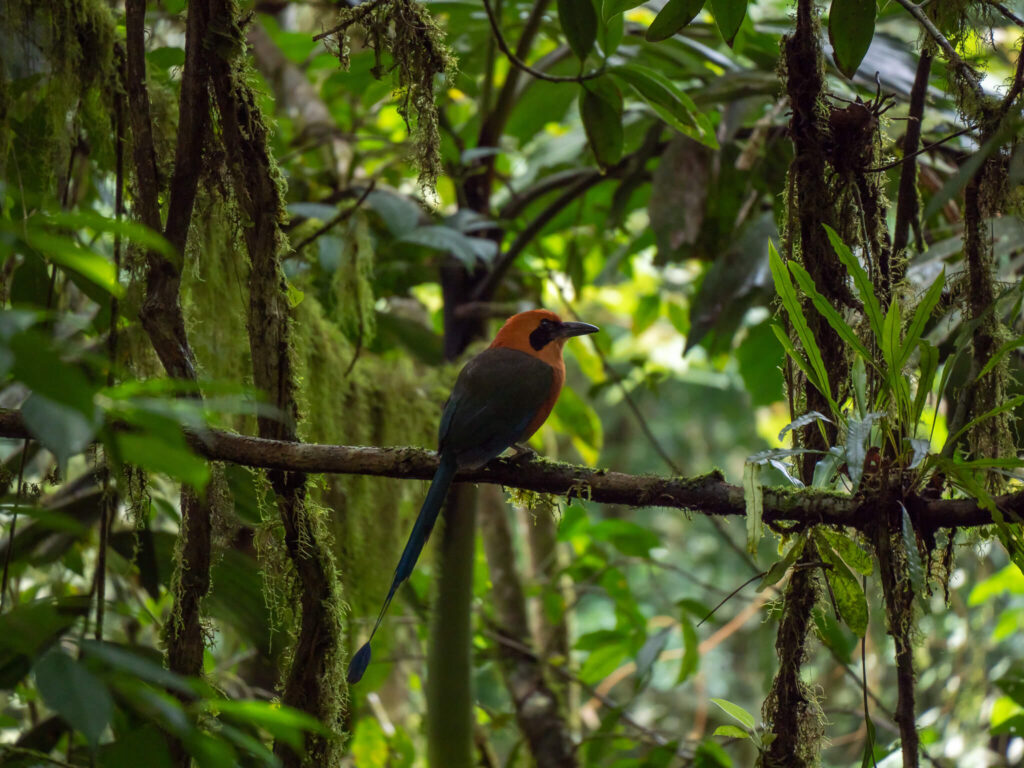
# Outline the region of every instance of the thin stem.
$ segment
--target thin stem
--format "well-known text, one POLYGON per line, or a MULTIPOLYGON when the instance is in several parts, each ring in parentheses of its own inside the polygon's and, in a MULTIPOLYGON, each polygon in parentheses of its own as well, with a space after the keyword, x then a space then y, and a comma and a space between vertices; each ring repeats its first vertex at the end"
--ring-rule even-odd
POLYGON ((324 224, 314 232, 295 245, 293 249, 295 252, 299 252, 305 247, 326 233, 339 224, 347 220, 354 212, 360 208, 374 188, 376 184, 376 179, 372 179, 368 185, 358 198, 354 205, 340 212, 329 221, 324 224))
POLYGON ((943 51, 949 61, 965 81, 975 92, 976 96, 983 96, 984 93, 976 76, 969 66, 962 59, 950 43, 924 12, 921 6, 914 3, 909 0, 896 0, 900 5, 915 17, 929 35, 943 51))
POLYGON ((516 55, 509 47, 500 29, 498 21, 490 4, 489 0, 483 0, 483 4, 498 47, 513 65, 536 78, 550 82, 559 83, 581 83, 599 77, 604 74, 605 70, 603 66, 587 74, 572 76, 551 75, 532 67, 516 55))
POLYGON ((935 142, 927 145, 900 159, 884 165, 871 168, 865 169, 865 173, 873 173, 887 171, 901 165, 907 160, 916 157, 933 149, 951 140, 975 130, 975 126, 968 126, 960 130, 935 142))

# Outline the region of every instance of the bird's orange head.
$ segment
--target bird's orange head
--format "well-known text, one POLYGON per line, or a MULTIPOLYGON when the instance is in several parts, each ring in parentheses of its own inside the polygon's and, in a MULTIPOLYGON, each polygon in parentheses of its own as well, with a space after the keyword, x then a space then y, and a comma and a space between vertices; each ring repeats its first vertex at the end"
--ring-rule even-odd
POLYGON ((593 333, 599 330, 595 325, 579 322, 563 322, 555 313, 545 309, 539 309, 519 313, 509 318, 499 331, 491 345, 491 348, 505 347, 515 349, 537 357, 557 368, 562 366, 562 349, 566 340, 572 337, 593 333))

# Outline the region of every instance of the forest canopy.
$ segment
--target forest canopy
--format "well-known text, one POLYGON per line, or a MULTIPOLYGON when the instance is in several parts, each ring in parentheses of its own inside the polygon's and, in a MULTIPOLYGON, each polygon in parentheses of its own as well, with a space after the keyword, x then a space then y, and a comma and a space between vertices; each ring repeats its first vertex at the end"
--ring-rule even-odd
POLYGON ((1014 766, 1024 761, 1024 468, 1018 420, 1024 408, 1023 3, 1010 1, 812 0, 258 0, 6 0, 0 21, 0 766, 441 766, 445 767, 1014 766), (523 449, 457 474, 440 522, 380 628, 365 678, 350 685, 344 669, 367 637, 435 470, 439 419, 459 372, 513 314, 542 307, 601 329, 564 345, 565 384, 549 418, 523 449))

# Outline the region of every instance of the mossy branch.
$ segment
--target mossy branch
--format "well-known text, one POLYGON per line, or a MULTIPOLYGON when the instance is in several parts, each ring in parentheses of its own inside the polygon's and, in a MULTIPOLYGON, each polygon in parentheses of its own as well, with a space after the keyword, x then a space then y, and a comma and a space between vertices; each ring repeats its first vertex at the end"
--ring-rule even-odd
MULTIPOLYGON (((459 471, 457 481, 496 484, 512 488, 625 506, 674 508, 707 515, 741 517, 745 515, 744 488, 726 482, 718 471, 691 478, 629 474, 530 457, 496 459, 479 469, 459 471)), ((211 429, 200 432, 185 429, 185 437, 197 454, 214 461, 293 472, 362 475, 429 481, 437 469, 437 453, 416 447, 372 447, 289 442, 257 438, 211 429)), ((867 530, 877 517, 877 504, 868 498, 850 497, 824 491, 764 488, 764 521, 769 524, 802 526, 815 524, 842 525, 867 530)), ((936 528, 969 527, 993 524, 992 514, 972 499, 937 500, 910 495, 902 500, 916 527, 936 528)), ((0 438, 31 438, 18 411, 0 408, 0 438)), ((1024 491, 993 498, 995 504, 1007 521, 1024 519, 1024 491)))

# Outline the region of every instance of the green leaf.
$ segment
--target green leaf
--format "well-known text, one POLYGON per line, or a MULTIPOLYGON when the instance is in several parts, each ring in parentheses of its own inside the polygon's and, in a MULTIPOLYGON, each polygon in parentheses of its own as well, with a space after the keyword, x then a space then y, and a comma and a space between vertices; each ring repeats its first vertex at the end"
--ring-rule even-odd
POLYGON ((786 332, 778 323, 774 322, 771 325, 773 331, 787 353, 790 357, 798 366, 812 384, 815 380, 815 374, 811 369, 810 365, 804 355, 798 351, 786 332))
POLYGON ((808 325, 788 271, 776 250, 773 243, 769 242, 769 251, 770 267, 777 292, 803 348, 809 363, 814 372, 811 382, 828 401, 834 414, 839 410, 832 398, 828 375, 816 340, 808 325))
POLYGON ((877 341, 881 346, 883 331, 883 317, 880 305, 873 289, 873 283, 856 258, 835 231, 826 224, 822 224, 838 257, 850 274, 863 304, 871 327, 877 341))
POLYGON ((865 595, 859 582, 839 556, 833 551, 824 537, 816 537, 819 551, 823 560, 832 567, 826 571, 826 577, 834 595, 840 615, 849 628, 859 637, 864 637, 868 622, 868 609, 865 595))
POLYGON ((103 256, 79 245, 69 237, 57 235, 37 229, 29 229, 24 237, 29 245, 62 268, 76 272, 115 296, 122 297, 125 289, 119 283, 115 265, 103 256))
POLYGON ((914 595, 923 595, 925 586, 925 572, 924 567, 917 544, 916 535, 908 513, 901 501, 900 506, 902 511, 901 528, 902 537, 908 564, 908 570, 914 595))
POLYGON ((866 53, 873 38, 876 14, 876 0, 832 0, 828 23, 828 32, 837 67, 848 78, 852 78, 866 53))
POLYGON ((623 145, 622 110, 622 95, 609 77, 602 77, 581 85, 579 104, 581 118, 588 141, 601 167, 613 166, 621 158, 623 145))
POLYGON ((1001 345, 985 364, 974 381, 978 381, 989 372, 995 368, 1006 354, 1014 349, 1024 346, 1024 336, 1020 336, 1001 345))
POLYGON ((619 14, 643 4, 646 0, 605 0, 602 9, 602 16, 606 21, 619 14))
POLYGON ((585 60, 593 48, 596 37, 597 27, 597 16, 591 0, 557 0, 557 5, 559 20, 564 34, 570 47, 574 53, 581 61, 585 60))
POLYGON ((713 698, 710 700, 733 718, 739 722, 746 728, 751 731, 755 730, 756 724, 755 717, 741 707, 727 700, 719 698, 713 698))
POLYGON ((770 567, 768 571, 758 584, 756 588, 756 592, 762 592, 781 580, 785 574, 794 563, 803 551, 806 541, 806 536, 801 534, 793 543, 789 548, 784 556, 770 567))
POLYGON ((306 713, 293 708, 255 700, 218 700, 207 701, 208 707, 223 717, 229 717, 237 722, 259 726, 275 737, 284 741, 296 749, 302 748, 305 732, 326 734, 327 730, 317 719, 306 713))
POLYGON ((873 559, 851 536, 836 530, 823 527, 815 528, 816 533, 825 539, 835 552, 851 567, 859 573, 869 577, 873 571, 873 559))
POLYGON ((972 420, 966 424, 947 440, 947 445, 954 443, 960 437, 972 428, 989 419, 1002 413, 1013 410, 1024 403, 1024 395, 1018 395, 998 406, 972 420))
POLYGON ((763 535, 762 515, 763 511, 763 489, 758 481, 760 464, 751 462, 747 462, 744 466, 744 496, 746 511, 747 550, 752 555, 756 555, 759 543, 763 535))
POLYGON ((927 341, 922 340, 919 344, 920 354, 920 374, 918 381, 913 410, 913 421, 915 425, 920 421, 929 394, 932 388, 938 364, 938 349, 927 341))
POLYGON ((110 721, 113 711, 113 701, 103 682, 78 662, 60 650, 53 650, 41 658, 34 667, 36 683, 44 702, 61 716, 70 726, 83 734, 93 749, 97 748, 99 740, 110 721))
POLYGON ((731 47, 743 21, 746 14, 747 0, 711 0, 711 10, 719 30, 726 43, 731 47))
POLYGON ((62 469, 66 467, 70 457, 82 452, 90 445, 100 425, 99 408, 95 412, 92 420, 75 409, 34 392, 21 407, 21 413, 27 428, 43 445, 53 453, 62 469))
POLYGON ((146 768, 174 768, 168 752, 166 736, 154 725, 148 724, 127 733, 118 733, 118 737, 115 741, 100 748, 98 758, 99 768, 137 768, 140 763, 140 755, 146 755, 146 768))
POLYGON ((672 82, 656 71, 630 62, 630 64, 608 68, 609 74, 630 86, 665 122, 678 131, 700 143, 713 149, 718 149, 718 143, 709 120, 697 107, 691 98, 676 87, 672 82))
POLYGON ((1024 707, 1024 666, 1018 661, 1001 677, 994 682, 1007 696, 1019 705, 1024 707))
POLYGON ((692 621, 684 614, 680 619, 680 627, 682 635, 684 650, 679 672, 675 682, 677 686, 684 682, 697 670, 700 658, 698 637, 692 621))
POLYGON ((596 684, 613 672, 629 654, 629 649, 620 643, 609 643, 596 649, 589 654, 580 667, 579 676, 586 684, 596 684))
POLYGON ((496 246, 493 241, 470 237, 455 229, 441 225, 419 226, 403 235, 397 242, 412 243, 453 255, 469 269, 477 268, 478 260, 487 261, 496 254, 496 246))
POLYGON ((657 42, 671 37, 692 21, 704 6, 706 0, 668 0, 652 22, 645 35, 647 40, 651 42, 657 42))
POLYGON ((188 448, 183 439, 178 443, 165 440, 151 434, 127 433, 117 433, 115 440, 122 460, 138 465, 152 471, 166 474, 186 484, 198 489, 204 488, 211 475, 207 462, 197 456, 188 448))
POLYGON ((713 733, 714 736, 718 736, 730 738, 746 739, 750 739, 750 733, 735 725, 729 724, 718 726, 713 733))
POLYGON ((14 355, 14 362, 11 368, 14 377, 34 392, 42 395, 54 402, 68 406, 89 419, 96 418, 96 406, 94 402, 95 388, 78 366, 65 362, 51 346, 47 338, 33 329, 17 334, 10 339, 9 348, 14 355))
POLYGON ((943 269, 927 291, 916 309, 913 317, 906 331, 905 337, 897 359, 897 368, 901 369, 909 360, 914 350, 917 346, 922 336, 926 324, 941 297, 945 282, 945 270, 943 269))
POLYGON ((789 261, 788 266, 803 291, 811 300, 815 307, 842 339, 846 342, 867 361, 872 361, 872 355, 853 329, 843 319, 830 302, 818 292, 811 276, 803 266, 795 261, 789 261))

